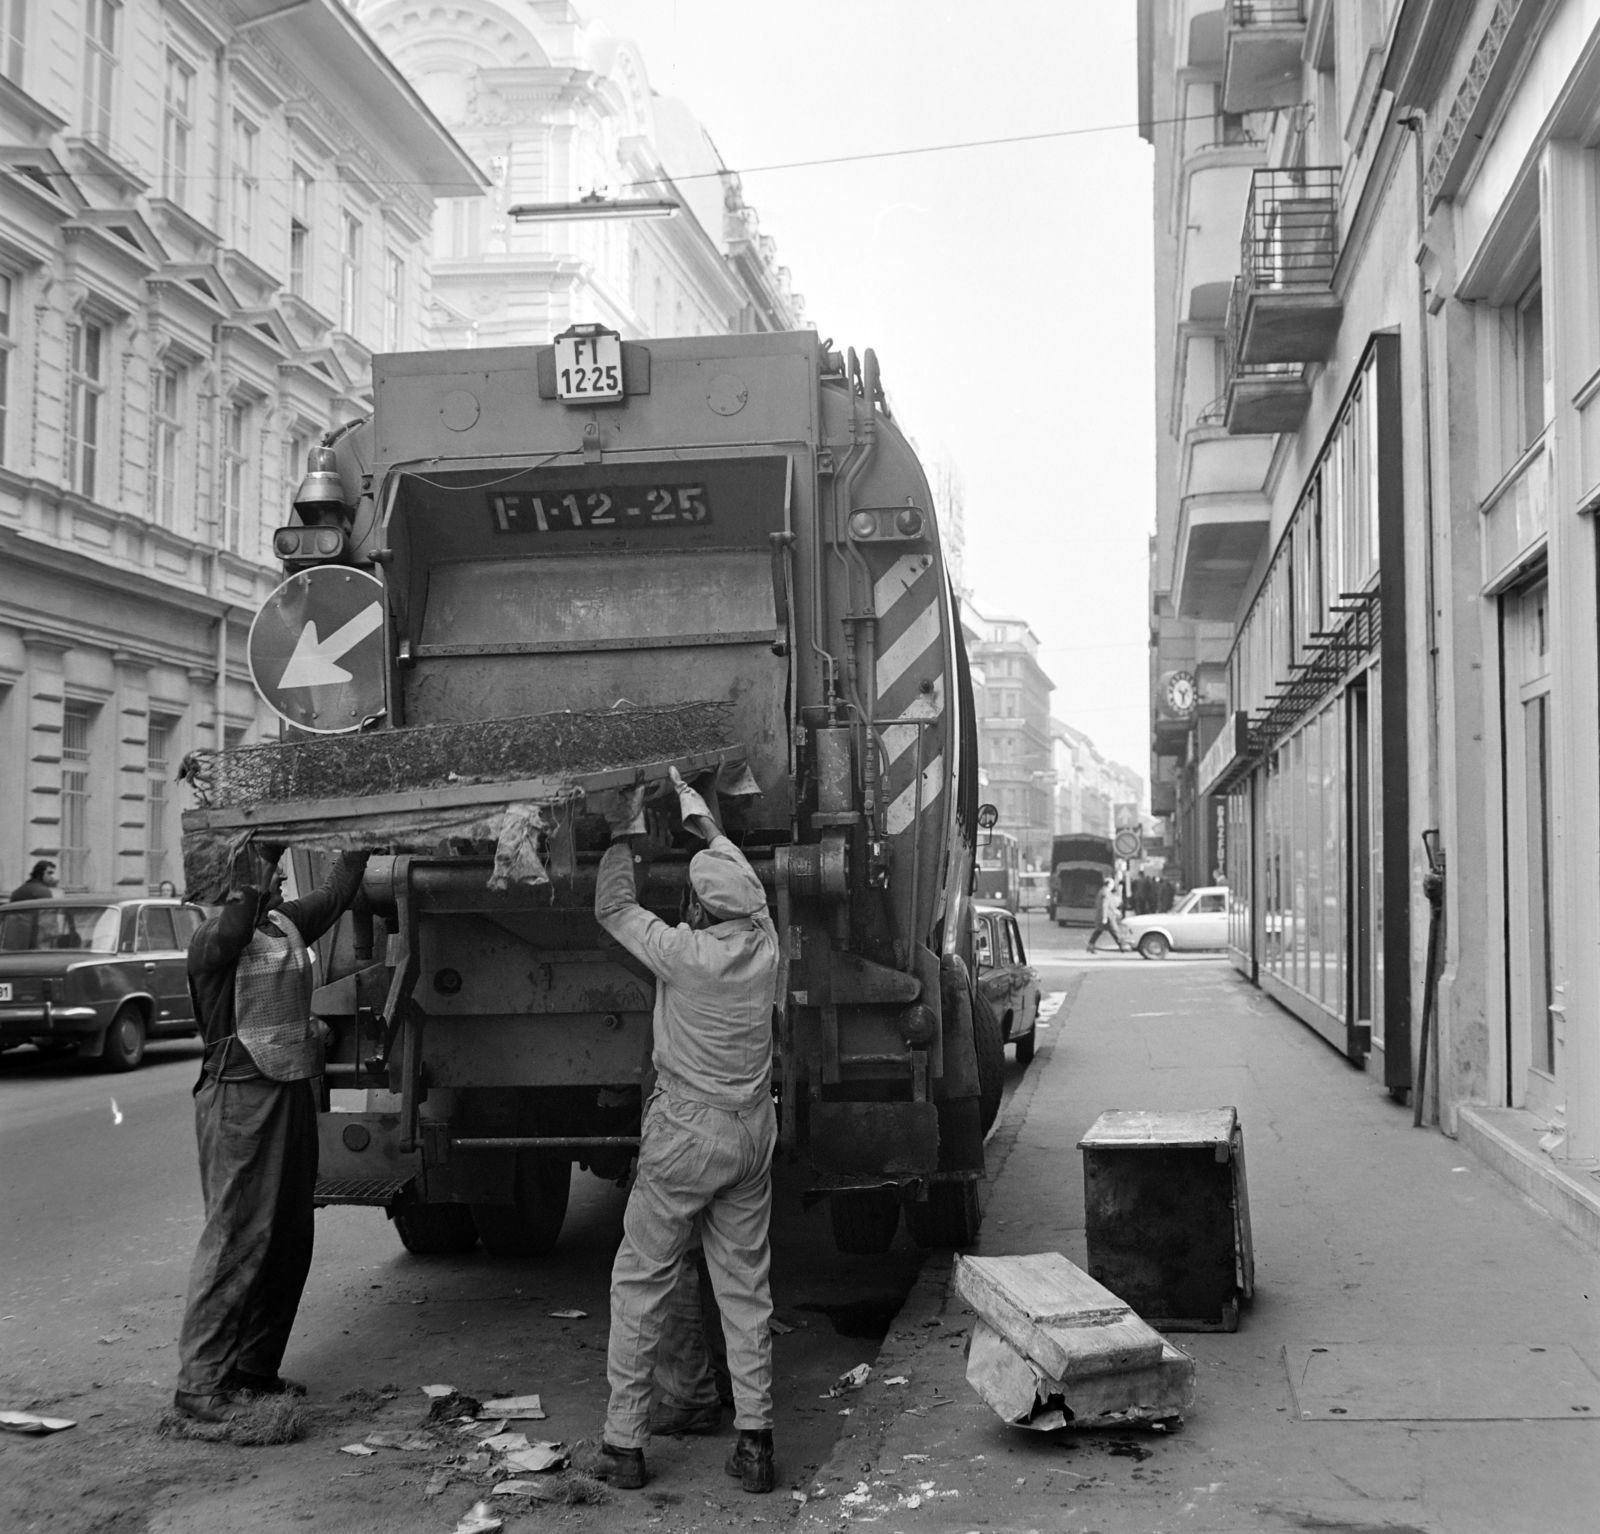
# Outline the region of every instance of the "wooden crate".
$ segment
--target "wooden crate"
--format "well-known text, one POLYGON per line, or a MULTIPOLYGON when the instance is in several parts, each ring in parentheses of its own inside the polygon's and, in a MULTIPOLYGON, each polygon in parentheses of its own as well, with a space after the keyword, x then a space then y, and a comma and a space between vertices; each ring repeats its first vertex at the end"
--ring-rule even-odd
POLYGON ((1126 1301, 1147 1323, 1166 1331, 1236 1331, 1240 1302, 1253 1294, 1254 1272, 1242 1129, 1234 1107, 1180 1112, 1114 1111, 1103 1113, 1079 1143, 1083 1156, 1088 1270, 1092 1277, 1126 1301))

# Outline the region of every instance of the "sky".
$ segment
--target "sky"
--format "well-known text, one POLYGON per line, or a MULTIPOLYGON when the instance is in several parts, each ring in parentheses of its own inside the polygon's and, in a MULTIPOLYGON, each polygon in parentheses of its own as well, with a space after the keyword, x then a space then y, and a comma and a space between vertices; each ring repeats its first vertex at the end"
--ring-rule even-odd
POLYGON ((992 0, 980 5, 923 0, 576 0, 579 10, 639 44, 654 90, 683 99, 709 132, 806 299, 808 319, 838 347, 875 348, 897 417, 928 460, 946 456, 965 482, 967 578, 980 611, 1027 618, 1040 641, 1040 662, 1054 683, 1053 714, 1087 733, 1105 754, 1148 776, 1147 539, 1154 526, 1151 152, 1132 126, 1045 141, 782 171, 752 169, 783 162, 1136 121, 1135 4, 1071 0, 992 0))

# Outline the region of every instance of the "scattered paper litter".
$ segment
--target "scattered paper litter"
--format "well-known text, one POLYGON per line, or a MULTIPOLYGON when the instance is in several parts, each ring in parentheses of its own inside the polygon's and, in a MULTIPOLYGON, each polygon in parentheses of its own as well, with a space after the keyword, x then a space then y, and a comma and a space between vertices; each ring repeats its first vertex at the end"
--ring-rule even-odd
POLYGON ((18 1411, 0 1411, 0 1429, 27 1434, 42 1434, 56 1432, 76 1426, 76 1420, 49 1417, 18 1411))
POLYGON ((536 1473, 565 1467, 571 1459, 571 1452, 558 1443, 536 1442, 524 1449, 505 1454, 505 1463, 509 1468, 530 1473, 536 1473))
POLYGON ((492 1489, 492 1495, 528 1496, 539 1500, 549 1500, 559 1494, 549 1483, 519 1479, 510 1479, 497 1483, 492 1489))
POLYGON ((908 1463, 926 1463, 930 1460, 930 1455, 919 1453, 905 1453, 900 1456, 902 1461, 908 1463))
POLYGON ((870 1364, 862 1363, 838 1377, 834 1384, 821 1399, 835 1398, 862 1388, 872 1373, 870 1364))
POLYGON ((387 1430, 376 1430, 365 1435, 363 1442, 370 1447, 400 1449, 413 1438, 409 1431, 387 1430))
POLYGON ((909 1383, 908 1377, 903 1375, 897 1375, 886 1378, 883 1382, 886 1386, 896 1386, 905 1385, 909 1383))
POLYGON ((769 1328, 771 1332, 780 1335, 787 1335, 794 1331, 793 1327, 774 1318, 769 1321, 769 1328))
POLYGON ((431 1398, 440 1399, 449 1397, 458 1393, 455 1386, 445 1384, 430 1384, 421 1386, 423 1393, 431 1398))
POLYGON ((482 1446, 494 1451, 503 1453, 527 1449, 529 1445, 529 1441, 525 1434, 518 1432, 500 1432, 479 1440, 482 1446))
POLYGON ((377 1451, 364 1444, 358 1443, 342 1446, 339 1452, 358 1457, 374 1457, 377 1451))
POLYGON ((540 1420, 546 1418, 546 1413, 542 1410, 541 1397, 536 1393, 492 1399, 484 1403, 481 1410, 483 1419, 494 1417, 540 1420))
POLYGON ((451 1471, 446 1468, 435 1470, 431 1475, 424 1489, 424 1497, 431 1498, 440 1495, 447 1487, 451 1478, 451 1471))
POLYGON ((476 1432, 481 1442, 485 1438, 506 1431, 509 1419, 503 1416, 498 1416, 493 1418, 483 1417, 464 1421, 458 1428, 458 1432, 463 1433, 476 1432))
POLYGON ((579 1319, 586 1318, 588 1314, 585 1310, 572 1308, 560 1310, 549 1313, 552 1318, 565 1319, 579 1319))
POLYGON ((462 1517, 451 1534, 493 1534, 503 1528, 503 1520, 492 1514, 486 1501, 478 1501, 462 1517))

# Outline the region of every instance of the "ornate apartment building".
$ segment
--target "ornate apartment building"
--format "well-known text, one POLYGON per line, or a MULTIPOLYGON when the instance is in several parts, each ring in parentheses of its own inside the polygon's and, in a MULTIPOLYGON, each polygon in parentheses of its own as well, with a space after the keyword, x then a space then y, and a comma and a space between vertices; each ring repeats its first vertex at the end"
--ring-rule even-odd
POLYGON ((652 92, 641 53, 565 0, 465 0, 446 9, 403 0, 356 0, 356 13, 490 180, 489 196, 461 198, 441 208, 434 244, 432 301, 437 344, 491 346, 545 342, 575 322, 601 322, 629 337, 777 330, 804 326, 804 308, 774 250, 703 128, 681 102, 652 92), (508 213, 516 205, 576 202, 593 195, 611 199, 670 198, 683 208, 674 218, 586 218, 518 223, 508 213))
POLYGON ((56 859, 65 888, 135 888, 182 880, 175 767, 189 748, 253 740, 266 722, 243 663, 249 621, 280 575, 267 553, 312 444, 327 429, 367 410, 368 361, 374 350, 422 346, 428 317, 428 258, 436 197, 471 195, 485 180, 340 0, 121 0, 6 0, 0 44, 0 886, 18 883, 36 858, 56 859))
POLYGON ((1024 619, 987 616, 969 602, 963 616, 973 668, 982 674, 983 685, 978 698, 980 767, 985 776, 984 795, 999 810, 998 828, 1016 838, 1024 867, 1047 868, 1054 822, 1050 697, 1055 687, 1038 662, 1038 638, 1024 619))
POLYGON ((1222 841, 1231 892, 1233 958, 1243 972, 1401 1099, 1467 1142, 1576 1232, 1600 1244, 1600 616, 1596 528, 1600 481, 1600 12, 1576 0, 1142 0, 1140 106, 1156 159, 1159 528, 1152 568, 1156 776, 1173 786, 1165 806, 1222 841))

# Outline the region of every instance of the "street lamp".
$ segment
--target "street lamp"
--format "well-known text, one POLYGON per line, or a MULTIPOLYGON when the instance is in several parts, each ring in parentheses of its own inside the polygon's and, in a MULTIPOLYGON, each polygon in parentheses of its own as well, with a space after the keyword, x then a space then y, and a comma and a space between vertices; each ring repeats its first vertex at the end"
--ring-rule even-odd
POLYGON ((515 205, 508 209, 509 215, 518 222, 545 222, 578 221, 629 218, 671 218, 680 211, 681 205, 671 198, 606 198, 597 193, 591 193, 575 202, 535 203, 515 205))

